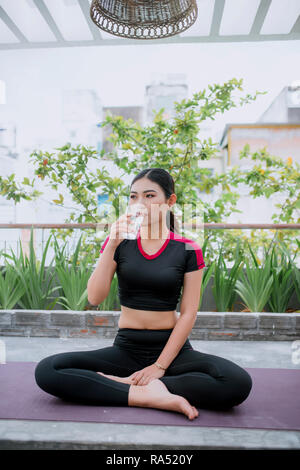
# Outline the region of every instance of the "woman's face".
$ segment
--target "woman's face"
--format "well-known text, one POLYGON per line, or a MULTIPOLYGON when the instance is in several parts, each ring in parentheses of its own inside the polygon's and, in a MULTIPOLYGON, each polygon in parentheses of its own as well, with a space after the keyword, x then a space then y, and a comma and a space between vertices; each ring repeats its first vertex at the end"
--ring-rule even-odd
POLYGON ((158 184, 146 178, 141 178, 132 184, 129 199, 129 206, 138 203, 144 205, 147 211, 142 223, 143 226, 149 225, 153 225, 158 224, 159 221, 166 220, 166 214, 170 207, 167 202, 164 192, 158 184))

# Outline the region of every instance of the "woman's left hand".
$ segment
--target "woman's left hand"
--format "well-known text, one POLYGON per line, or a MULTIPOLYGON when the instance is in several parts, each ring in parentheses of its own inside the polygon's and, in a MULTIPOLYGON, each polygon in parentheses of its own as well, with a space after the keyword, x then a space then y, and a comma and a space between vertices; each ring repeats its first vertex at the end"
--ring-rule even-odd
POLYGON ((138 385, 142 386, 146 385, 154 379, 156 379, 160 378, 165 374, 165 370, 158 368, 155 364, 151 364, 153 365, 148 366, 141 370, 137 371, 130 376, 132 381, 132 385, 138 385))

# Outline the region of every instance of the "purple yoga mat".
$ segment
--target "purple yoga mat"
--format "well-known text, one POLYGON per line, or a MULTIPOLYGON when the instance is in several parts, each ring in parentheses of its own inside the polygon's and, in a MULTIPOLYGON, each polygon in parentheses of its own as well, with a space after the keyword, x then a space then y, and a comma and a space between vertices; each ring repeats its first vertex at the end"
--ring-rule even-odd
POLYGON ((0 419, 37 420, 84 422, 100 422, 153 425, 193 426, 293 430, 300 430, 300 370, 290 369, 258 368, 245 368, 252 377, 253 384, 252 389, 248 397, 242 404, 226 411, 205 410, 200 408, 198 417, 190 421, 185 415, 172 411, 138 407, 94 406, 84 405, 67 402, 48 394, 40 389, 37 385, 34 378, 35 362, 10 362, 0 365, 0 419))

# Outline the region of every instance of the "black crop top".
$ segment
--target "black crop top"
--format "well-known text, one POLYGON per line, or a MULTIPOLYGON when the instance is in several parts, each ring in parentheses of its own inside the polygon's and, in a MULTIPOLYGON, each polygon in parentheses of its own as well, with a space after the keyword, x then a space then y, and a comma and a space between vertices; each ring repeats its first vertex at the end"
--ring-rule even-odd
MULTIPOLYGON (((177 305, 180 297, 184 278, 184 273, 202 269, 205 265, 203 258, 201 247, 194 241, 183 237, 176 233, 169 231, 169 235, 162 247, 154 255, 149 255, 143 250, 139 231, 136 240, 123 239, 116 248, 114 255, 114 259, 117 263, 118 292, 121 305, 135 309, 157 311, 167 311, 176 310, 177 305)), ((101 248, 100 253, 103 252, 110 236, 107 236, 101 248)))

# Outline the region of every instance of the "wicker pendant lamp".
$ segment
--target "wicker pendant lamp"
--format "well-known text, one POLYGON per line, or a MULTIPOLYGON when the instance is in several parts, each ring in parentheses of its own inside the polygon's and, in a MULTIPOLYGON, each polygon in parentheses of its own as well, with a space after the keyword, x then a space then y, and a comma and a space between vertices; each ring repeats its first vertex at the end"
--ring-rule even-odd
POLYGON ((196 0, 92 0, 90 11, 91 20, 101 29, 118 37, 137 39, 157 39, 177 35, 189 28, 196 21, 198 12, 196 0))

